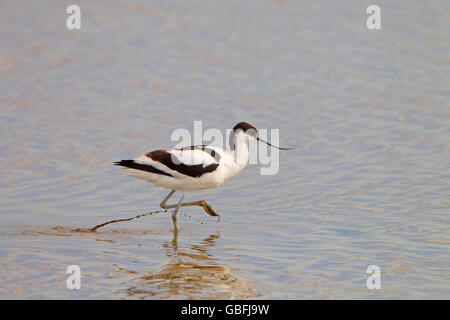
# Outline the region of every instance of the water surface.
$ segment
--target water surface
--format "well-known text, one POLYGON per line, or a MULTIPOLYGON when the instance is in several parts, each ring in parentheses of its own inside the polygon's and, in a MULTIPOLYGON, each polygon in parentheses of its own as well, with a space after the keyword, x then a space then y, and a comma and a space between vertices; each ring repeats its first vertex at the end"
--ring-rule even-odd
POLYGON ((4 299, 101 299, 197 299, 201 298, 248 299, 325 299, 348 298, 442 299, 450 297, 450 235, 449 231, 450 193, 450 32, 450 3, 446 1, 377 1, 382 11, 382 30, 370 31, 365 26, 367 1, 182 1, 90 1, 82 4, 82 30, 68 31, 65 26, 66 10, 71 1, 5 1, 0 3, 0 297, 4 299), (182 209, 179 234, 173 234, 170 213, 154 214, 131 221, 108 225, 94 233, 74 231, 114 219, 128 218, 157 209, 167 191, 128 176, 111 163, 134 157, 154 149, 176 145, 169 137, 175 128, 193 129, 193 120, 202 120, 204 128, 232 128, 238 121, 247 121, 259 128, 280 128, 280 145, 298 148, 280 154, 280 170, 275 176, 260 176, 258 165, 252 165, 217 189, 190 193, 190 200, 205 199, 222 215, 220 224, 196 207, 182 209), (82 290, 66 289, 66 267, 76 263, 82 270, 82 290), (367 290, 367 266, 378 265, 381 269, 381 290, 367 290))

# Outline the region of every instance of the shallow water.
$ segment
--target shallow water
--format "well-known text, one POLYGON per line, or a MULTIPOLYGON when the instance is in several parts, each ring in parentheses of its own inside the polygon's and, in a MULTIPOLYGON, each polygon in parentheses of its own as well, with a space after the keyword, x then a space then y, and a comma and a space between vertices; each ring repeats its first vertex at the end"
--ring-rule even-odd
POLYGON ((441 299, 450 297, 450 234, 449 230, 450 194, 450 40, 450 3, 446 1, 377 1, 382 11, 382 30, 368 31, 365 25, 367 1, 296 1, 213 2, 203 1, 90 1, 82 4, 82 30, 70 31, 65 28, 66 10, 71 1, 0 2, 0 221, 0 297, 4 299, 32 298, 193 299, 205 298, 282 299, 386 298, 441 299), (222 216, 219 224, 199 208, 182 208, 179 233, 174 235, 169 213, 154 214, 131 221, 108 225, 94 233, 74 231, 114 219, 123 219, 157 209, 167 191, 130 177, 112 165, 113 161, 134 157, 154 149, 175 145, 169 135, 177 128, 193 129, 193 120, 202 120, 204 128, 230 128, 240 121, 247 121, 259 128, 280 128, 280 145, 298 147, 292 151, 280 153, 280 170, 275 176, 260 176, 258 165, 249 165, 244 171, 217 189, 190 193, 190 199, 207 199, 222 216), (82 274, 82 290, 66 289, 66 267, 79 264, 82 274), (381 270, 381 290, 368 290, 366 268, 377 264, 381 270))

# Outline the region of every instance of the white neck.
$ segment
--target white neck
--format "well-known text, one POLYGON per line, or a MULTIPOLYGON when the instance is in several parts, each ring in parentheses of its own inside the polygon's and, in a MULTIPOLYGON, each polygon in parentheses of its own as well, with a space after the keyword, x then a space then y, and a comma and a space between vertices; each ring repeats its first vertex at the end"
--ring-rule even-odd
POLYGON ((248 142, 244 134, 237 134, 234 138, 234 149, 232 152, 233 158, 233 162, 237 165, 242 169, 247 165, 249 157, 248 142))
POLYGON ((244 169, 248 162, 249 158, 248 142, 246 140, 244 135, 237 137, 235 136, 230 139, 231 150, 226 151, 224 155, 224 164, 222 172, 222 182, 227 180, 238 173, 244 169))

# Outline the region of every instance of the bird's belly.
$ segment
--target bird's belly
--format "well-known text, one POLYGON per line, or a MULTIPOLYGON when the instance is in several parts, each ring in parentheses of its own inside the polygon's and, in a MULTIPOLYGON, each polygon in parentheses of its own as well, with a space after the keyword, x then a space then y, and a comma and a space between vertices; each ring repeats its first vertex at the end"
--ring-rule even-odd
POLYGON ((157 186, 162 187, 173 190, 191 191, 195 190, 206 189, 214 188, 223 183, 216 172, 206 173, 199 177, 193 177, 185 176, 175 177, 151 173, 133 169, 127 168, 123 170, 125 170, 132 176, 152 183, 157 186))

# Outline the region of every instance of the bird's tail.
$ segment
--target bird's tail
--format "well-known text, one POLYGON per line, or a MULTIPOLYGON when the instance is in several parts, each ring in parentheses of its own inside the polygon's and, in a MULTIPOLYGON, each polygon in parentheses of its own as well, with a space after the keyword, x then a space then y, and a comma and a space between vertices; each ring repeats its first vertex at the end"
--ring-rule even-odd
POLYGON ((171 177, 174 177, 169 173, 156 168, 149 164, 145 164, 139 163, 133 160, 122 160, 117 162, 113 164, 121 166, 126 168, 123 169, 127 170, 127 168, 132 169, 134 169, 142 172, 155 174, 159 175, 163 175, 171 177))
POLYGON ((132 168, 136 165, 135 164, 134 160, 122 160, 120 161, 114 162, 114 165, 122 166, 125 167, 132 168))

